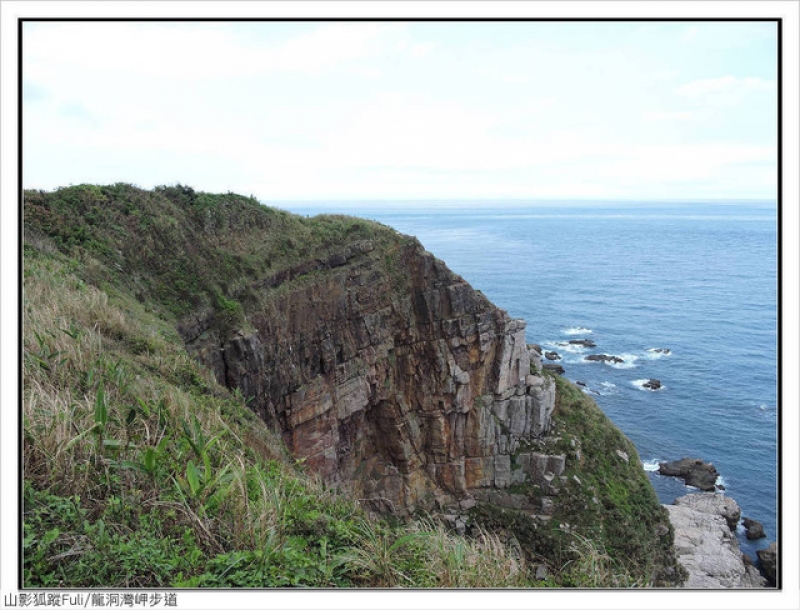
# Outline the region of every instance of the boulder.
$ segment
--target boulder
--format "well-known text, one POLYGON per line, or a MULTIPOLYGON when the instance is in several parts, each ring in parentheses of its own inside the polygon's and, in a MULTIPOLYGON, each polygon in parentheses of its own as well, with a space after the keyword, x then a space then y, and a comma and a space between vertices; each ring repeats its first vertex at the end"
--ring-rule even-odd
POLYGON ((561 358, 559 354, 557 352, 553 351, 549 351, 544 354, 546 359, 553 361, 554 360, 560 360, 561 358))
POLYGON ((542 351, 542 347, 538 344, 529 344, 526 346, 530 349, 531 349, 541 355, 543 353, 542 351))
POLYGON ((543 364, 543 369, 560 375, 564 374, 565 370, 563 366, 559 364, 543 364))
POLYGON ((706 463, 699 459, 684 457, 682 459, 670 462, 659 462, 659 474, 667 476, 676 476, 684 479, 685 484, 698 488, 704 491, 714 491, 716 482, 719 475, 712 463, 706 463))
POLYGON ((755 520, 745 517, 743 520, 743 526, 745 527, 747 539, 752 540, 758 539, 766 537, 763 526, 764 525, 755 520))
POLYGON ((777 542, 771 542, 769 546, 765 549, 757 551, 757 555, 760 563, 761 570, 770 584, 774 586, 776 583, 777 542))

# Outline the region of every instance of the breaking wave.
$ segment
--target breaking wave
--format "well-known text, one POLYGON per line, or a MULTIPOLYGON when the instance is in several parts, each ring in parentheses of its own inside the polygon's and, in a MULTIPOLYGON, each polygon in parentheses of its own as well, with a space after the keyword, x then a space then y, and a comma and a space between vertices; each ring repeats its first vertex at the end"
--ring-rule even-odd
POLYGON ((600 361, 586 360, 586 357, 582 358, 584 362, 591 363, 598 362, 617 369, 624 369, 622 370, 638 368, 637 361, 640 357, 634 354, 624 353, 619 355, 609 354, 605 354, 611 358, 615 357, 621 359, 623 362, 600 361))
POLYGON ((638 379, 630 382, 631 384, 641 390, 646 392, 659 391, 663 390, 667 387, 663 384, 656 390, 652 390, 643 386, 651 379, 638 379))
POLYGON ((646 358, 650 360, 657 360, 662 358, 667 357, 672 355, 672 350, 665 348, 648 348, 646 351, 646 358))
POLYGON ((600 384, 602 389, 598 390, 598 394, 606 396, 611 395, 619 393, 618 392, 616 384, 611 382, 605 381, 600 384))
POLYGON ((643 470, 650 472, 658 472, 659 468, 659 464, 660 460, 654 459, 648 460, 642 460, 643 470))

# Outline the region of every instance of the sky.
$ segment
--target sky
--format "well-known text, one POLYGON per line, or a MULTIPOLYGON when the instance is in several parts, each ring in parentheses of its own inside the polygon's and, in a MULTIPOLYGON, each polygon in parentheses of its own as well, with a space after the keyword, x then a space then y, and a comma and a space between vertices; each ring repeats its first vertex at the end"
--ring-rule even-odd
POLYGON ((69 184, 129 182, 144 188, 179 183, 210 192, 232 191, 267 201, 323 200, 584 199, 646 200, 775 199, 777 192, 777 25, 773 22, 314 22, 25 22, 23 28, 23 187, 48 190, 69 184))

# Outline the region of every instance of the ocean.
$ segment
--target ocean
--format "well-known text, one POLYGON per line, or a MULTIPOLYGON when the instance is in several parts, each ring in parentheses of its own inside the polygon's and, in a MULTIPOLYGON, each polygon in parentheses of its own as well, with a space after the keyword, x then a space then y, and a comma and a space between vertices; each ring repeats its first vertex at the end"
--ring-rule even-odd
POLYGON ((280 207, 301 214, 344 213, 376 220, 417 238, 429 250, 511 316, 527 320, 527 340, 559 354, 568 379, 581 382, 612 421, 633 441, 662 503, 672 503, 676 497, 696 491, 675 478, 657 475, 657 462, 690 456, 715 463, 726 492, 739 503, 743 515, 762 522, 768 538, 748 542, 740 525, 737 534, 744 552, 754 558, 755 552, 777 538, 777 437, 778 431, 777 374, 777 209, 775 203, 553 203, 455 202, 407 203, 377 202, 343 205, 323 203, 276 203, 280 207), (583 358, 591 353, 621 357, 622 363, 588 362, 583 358), (597 347, 587 348, 566 343, 575 339, 592 339, 597 347), (642 386, 650 378, 661 380, 662 388, 654 392, 642 386))

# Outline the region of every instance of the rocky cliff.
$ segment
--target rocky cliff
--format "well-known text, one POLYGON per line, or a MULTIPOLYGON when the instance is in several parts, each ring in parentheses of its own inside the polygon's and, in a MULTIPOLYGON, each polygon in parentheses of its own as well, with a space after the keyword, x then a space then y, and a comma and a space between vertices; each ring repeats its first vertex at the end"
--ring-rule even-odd
MULTIPOLYGON (((233 194, 211 195, 180 186, 144 191, 127 184, 107 186, 82 185, 52 192, 25 192, 25 238, 32 248, 63 252, 80 272, 82 281, 119 295, 177 329, 185 348, 211 371, 217 383, 245 398, 250 408, 279 433, 295 459, 327 482, 348 489, 369 508, 402 516, 439 508, 465 532, 473 523, 518 541, 529 562, 544 561, 561 582, 576 586, 670 585, 679 582, 668 519, 643 471, 635 447, 576 386, 541 371, 538 353, 526 345, 526 326, 489 301, 412 238, 367 220, 338 216, 303 218, 233 194), (598 581, 594 560, 599 557, 614 569, 598 581)), ((163 339, 143 339, 112 327, 112 337, 134 355, 150 354, 163 339)), ((201 392, 191 373, 177 365, 175 379, 192 391, 201 392)), ((196 466, 185 474, 197 482, 196 466)))
POLYGON ((213 314, 179 326, 187 345, 213 370, 219 383, 241 390, 252 401, 250 406, 269 422, 277 425, 292 453, 331 482, 349 482, 357 494, 380 509, 402 514, 458 502, 469 503, 477 490, 502 489, 526 481, 547 485, 564 470, 564 456, 521 451, 520 447, 547 432, 556 392, 551 379, 530 374, 531 357, 525 342, 525 322, 508 316, 413 240, 404 240, 386 253, 366 239, 326 259, 309 261, 258 281, 265 299, 248 317, 249 332, 236 331, 231 337, 212 330, 213 314), (512 472, 511 455, 522 466, 512 472))

